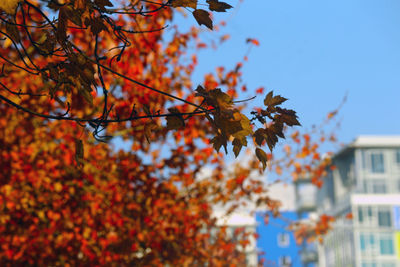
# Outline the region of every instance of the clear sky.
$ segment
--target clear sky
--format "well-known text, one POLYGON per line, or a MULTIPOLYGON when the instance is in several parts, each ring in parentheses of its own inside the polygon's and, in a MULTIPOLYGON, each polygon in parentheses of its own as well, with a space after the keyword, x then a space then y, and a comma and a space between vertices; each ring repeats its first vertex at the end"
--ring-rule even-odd
MULTIPOLYGON (((226 14, 216 13, 214 19, 223 18, 227 20, 227 27, 222 31, 231 34, 231 39, 215 51, 202 52, 199 56, 200 66, 195 76, 200 77, 205 73, 213 71, 215 66, 222 65, 230 67, 242 58, 248 47, 244 41, 249 37, 259 39, 261 46, 253 48, 249 56, 249 61, 243 70, 244 77, 249 87, 255 89, 262 86, 288 98, 287 107, 295 109, 298 113, 301 123, 307 127, 320 123, 327 113, 337 107, 347 92, 349 98, 340 113, 343 117, 341 129, 338 133, 340 142, 348 142, 360 134, 389 135, 400 135, 400 15, 400 0, 338 0, 332 1, 310 0, 266 0, 260 1, 246 0, 242 2, 225 0, 235 7, 226 14)), ((205 29, 204 38, 216 38, 216 34, 205 29)), ((193 18, 189 16, 183 20, 179 19, 179 23, 193 23, 193 18)))

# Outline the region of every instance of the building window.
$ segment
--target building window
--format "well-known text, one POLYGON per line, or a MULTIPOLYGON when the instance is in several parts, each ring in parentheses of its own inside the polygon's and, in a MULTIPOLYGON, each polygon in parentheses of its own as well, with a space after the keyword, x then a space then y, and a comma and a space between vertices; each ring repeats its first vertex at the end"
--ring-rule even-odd
POLYGON ((364 179, 363 182, 363 192, 368 194, 372 193, 373 194, 384 194, 388 193, 389 190, 397 190, 395 189, 388 188, 388 180, 386 179, 364 179))
POLYGON ((372 183, 372 193, 379 194, 383 194, 387 192, 386 183, 386 181, 382 179, 378 180, 373 180, 372 183))
POLYGON ((370 206, 359 206, 358 209, 358 220, 360 224, 367 225, 371 225, 375 224, 374 222, 374 218, 376 218, 376 215, 374 216, 372 207, 370 206))
POLYGON ((289 256, 281 256, 279 259, 279 267, 291 267, 292 265, 291 261, 291 257, 289 256))
POLYGON ((396 263, 382 263, 381 266, 384 267, 396 267, 396 263))
POLYGON ((371 164, 371 172, 374 173, 384 173, 384 158, 383 153, 379 153, 375 152, 370 154, 371 164))
POLYGON ((361 251, 365 251, 366 249, 366 244, 365 237, 362 233, 360 236, 360 247, 361 251))
POLYGON ((391 214, 390 210, 378 210, 378 222, 379 226, 386 227, 391 227, 392 225, 391 218, 391 214))
POLYGON ((394 253, 393 239, 392 236, 388 235, 384 235, 380 237, 380 254, 383 255, 393 255, 394 253))
POLYGON ((281 247, 288 247, 290 243, 290 238, 288 233, 279 233, 277 237, 278 246, 281 247))
POLYGON ((362 224, 364 219, 363 216, 363 211, 362 207, 358 207, 358 221, 362 224))
POLYGON ((400 149, 397 149, 396 152, 396 163, 399 164, 400 164, 400 149))
POLYGON ((362 267, 377 267, 377 264, 375 263, 364 263, 366 262, 362 263, 362 267))
POLYGON ((368 254, 373 253, 373 252, 375 248, 375 239, 373 234, 363 233, 361 233, 360 236, 360 248, 362 252, 368 254))
POLYGON ((371 206, 368 206, 367 209, 367 213, 369 218, 371 219, 373 216, 373 210, 371 206))
MULTIPOLYGON (((394 227, 396 230, 396 231, 400 230, 400 206, 394 206, 393 208, 392 206, 393 214, 393 221, 394 227)), ((400 251, 400 246, 399 249, 400 251)))

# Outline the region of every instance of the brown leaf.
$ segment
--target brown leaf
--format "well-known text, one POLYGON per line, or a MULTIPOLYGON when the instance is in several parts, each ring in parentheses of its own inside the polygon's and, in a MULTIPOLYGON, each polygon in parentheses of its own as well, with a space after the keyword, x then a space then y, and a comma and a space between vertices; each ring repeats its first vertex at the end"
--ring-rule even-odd
POLYGON ((21 39, 20 36, 19 31, 16 25, 11 23, 6 23, 6 30, 7 32, 13 40, 15 42, 19 43, 21 39))
POLYGON ((152 116, 152 111, 151 113, 150 106, 148 104, 144 104, 143 106, 143 110, 146 114, 148 116, 152 116))
POLYGON ((277 136, 271 129, 267 128, 264 131, 265 135, 265 139, 270 150, 272 152, 273 149, 278 141, 278 137, 277 136))
POLYGON ((59 12, 57 30, 56 35, 58 42, 62 45, 64 45, 66 37, 67 25, 67 18, 65 10, 65 7, 61 8, 60 8, 59 12))
POLYGON ((198 85, 198 86, 195 91, 196 91, 196 96, 200 96, 204 97, 209 95, 208 94, 206 90, 200 85, 198 85))
POLYGON ((253 136, 255 139, 256 144, 260 146, 262 146, 262 144, 265 139, 265 130, 261 128, 260 128, 256 130, 253 136))
POLYGON ((210 141, 213 145, 214 149, 218 152, 219 152, 221 146, 224 146, 225 152, 227 155, 227 138, 221 135, 217 135, 210 141))
POLYGON ((273 106, 281 104, 287 100, 286 98, 279 96, 281 95, 273 96, 273 91, 270 91, 267 95, 265 99, 264 100, 264 105, 267 106, 273 106))
POLYGON ((168 116, 167 118, 166 116, 167 124, 167 129, 170 130, 176 130, 184 126, 185 125, 183 119, 177 116, 168 116))
POLYGON ((189 7, 195 9, 197 8, 197 0, 172 0, 171 3, 172 7, 189 7))
POLYGON ((72 8, 74 7, 70 6, 65 6, 64 11, 68 20, 72 21, 75 24, 81 27, 82 27, 82 21, 81 12, 78 10, 72 8))
POLYGON ((267 163, 267 155, 262 149, 258 148, 256 148, 256 155, 259 160, 262 164, 263 166, 263 170, 265 170, 267 163))
POLYGON ((170 116, 166 117, 167 123, 167 129, 170 130, 175 130, 180 128, 184 126, 185 124, 183 119, 181 115, 179 115, 180 111, 176 108, 170 108, 168 109, 171 113, 172 114, 177 114, 174 116, 170 116))
POLYGON ((82 140, 78 139, 75 139, 75 159, 78 166, 81 166, 83 163, 84 152, 84 148, 82 140))
POLYGON ((285 138, 283 131, 283 123, 279 121, 278 121, 274 123, 268 127, 271 130, 278 136, 282 138, 285 138))
POLYGON ((210 91, 209 92, 209 96, 215 101, 213 101, 215 106, 215 104, 219 105, 216 107, 225 109, 231 107, 233 103, 232 100, 232 98, 227 94, 221 91, 221 89, 217 88, 210 91))
POLYGON ((232 143, 233 147, 233 151, 235 155, 236 158, 239 154, 242 148, 242 141, 239 139, 235 138, 232 143))
POLYGON ((93 34, 94 35, 100 34, 99 33, 104 30, 107 31, 108 31, 107 27, 106 26, 103 22, 103 20, 99 17, 97 17, 90 20, 90 29, 93 34))
POLYGON ((81 87, 79 90, 79 92, 90 105, 93 105, 93 95, 89 92, 92 90, 88 87, 81 87))
POLYGON ((226 9, 228 9, 232 8, 232 6, 224 2, 220 2, 217 0, 208 0, 206 1, 209 5, 209 9, 212 11, 221 12, 226 12, 226 9))
POLYGON ((108 0, 96 0, 94 1, 97 6, 102 10, 106 10, 105 6, 113 7, 112 6, 114 5, 108 0))
POLYGON ((42 35, 41 39, 43 39, 43 41, 37 43, 40 45, 40 49, 44 51, 46 53, 50 53, 53 51, 55 44, 55 40, 52 36, 48 31, 44 31, 43 35, 42 35))
POLYGON ((297 120, 297 116, 295 115, 281 114, 283 122, 289 126, 299 125, 299 126, 301 125, 299 121, 297 120))
POLYGON ((215 116, 215 121, 214 119, 215 124, 222 132, 228 136, 240 131, 243 129, 240 123, 240 121, 234 121, 230 120, 225 116, 219 116, 217 113, 215 116))
POLYGON ((277 107, 276 109, 280 114, 275 115, 276 122, 279 122, 287 124, 288 126, 301 125, 299 121, 297 120, 297 116, 295 111, 288 109, 284 109, 277 107))
MULTIPOLYGON (((148 143, 150 144, 150 139, 152 131, 158 128, 158 125, 153 121, 148 122, 150 123, 145 124, 144 129, 145 136, 148 143)), ((168 125, 168 121, 167 119, 167 123, 168 125)))
POLYGON ((194 17, 198 23, 200 25, 204 25, 210 29, 211 31, 213 28, 213 23, 210 17, 210 14, 205 10, 201 9, 197 9, 192 12, 192 13, 194 17))

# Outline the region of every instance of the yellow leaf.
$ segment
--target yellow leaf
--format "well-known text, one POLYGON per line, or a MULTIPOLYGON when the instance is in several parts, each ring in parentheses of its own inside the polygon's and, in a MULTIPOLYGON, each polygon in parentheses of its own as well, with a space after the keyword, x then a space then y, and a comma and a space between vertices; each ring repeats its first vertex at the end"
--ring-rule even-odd
POLYGON ((217 88, 212 90, 209 93, 210 97, 218 104, 219 108, 228 108, 232 106, 233 102, 232 103, 232 98, 227 94, 221 91, 221 89, 217 88))
POLYGON ((61 183, 58 182, 54 184, 54 190, 57 192, 61 192, 63 187, 61 183))
POLYGON ((44 211, 38 211, 38 215, 37 213, 38 217, 42 220, 45 220, 45 215, 44 211))
POLYGON ((83 236, 85 239, 89 239, 91 231, 92 230, 88 227, 87 227, 85 228, 84 228, 83 232, 83 236))
POLYGON ((12 43, 11 39, 7 38, 6 38, 3 44, 3 48, 7 48, 12 45, 12 43))
POLYGON ((273 96, 273 91, 270 91, 267 95, 264 100, 264 105, 267 106, 272 106, 279 105, 286 101, 287 99, 279 95, 273 96))
POLYGON ((1 1, 0 2, 0 9, 1 9, 7 13, 11 15, 14 15, 17 7, 18 3, 22 1, 23 0, 3 0, 1 1))
POLYGON ((10 194, 12 190, 12 186, 10 185, 6 185, 3 187, 4 191, 4 192, 6 196, 10 195, 10 194))
POLYGON ((261 161, 263 166, 263 170, 265 170, 267 161, 267 155, 262 149, 258 148, 256 148, 256 155, 259 160, 260 161, 261 161))

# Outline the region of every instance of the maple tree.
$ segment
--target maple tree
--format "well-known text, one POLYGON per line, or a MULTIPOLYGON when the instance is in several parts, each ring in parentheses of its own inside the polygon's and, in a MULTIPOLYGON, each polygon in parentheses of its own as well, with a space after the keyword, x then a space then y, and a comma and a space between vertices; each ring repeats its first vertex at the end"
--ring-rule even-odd
MULTIPOLYGON (((198 24, 213 29, 213 23, 208 11, 199 8, 197 0, 147 1, 70 0, 48 1, 9 0, 0 2, 0 65, 0 159, 0 242, 0 262, 5 265, 109 265, 160 266, 168 264, 175 266, 242 264, 245 258, 236 244, 227 235, 224 226, 211 236, 211 229, 215 229, 215 220, 212 216, 212 205, 239 199, 257 199, 258 204, 277 210, 276 202, 264 196, 265 190, 260 181, 249 179, 250 170, 259 169, 259 161, 266 168, 269 155, 264 147, 272 150, 280 138, 284 138, 284 127, 299 125, 295 111, 280 107, 287 99, 271 92, 265 96, 264 105, 247 116, 242 112, 241 101, 237 101, 241 63, 228 72, 220 68, 217 75, 206 75, 203 85, 193 85, 190 79, 198 61, 194 54, 188 62, 182 59, 189 51, 189 45, 199 40, 199 28, 183 33, 173 26, 170 41, 163 34, 173 17, 173 8, 183 7, 191 11, 198 24), (230 179, 224 171, 221 147, 227 152, 230 145, 236 157, 253 140, 257 160, 244 169, 238 169, 230 179), (129 151, 115 151, 107 142, 116 135, 132 142, 129 151), (199 170, 206 164, 215 167, 212 175, 206 179, 198 179, 199 170)), ((210 12, 224 12, 232 6, 217 0, 208 0, 201 6, 207 6, 210 12)), ((245 233, 240 244, 247 245, 245 233)))

